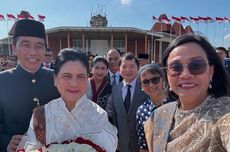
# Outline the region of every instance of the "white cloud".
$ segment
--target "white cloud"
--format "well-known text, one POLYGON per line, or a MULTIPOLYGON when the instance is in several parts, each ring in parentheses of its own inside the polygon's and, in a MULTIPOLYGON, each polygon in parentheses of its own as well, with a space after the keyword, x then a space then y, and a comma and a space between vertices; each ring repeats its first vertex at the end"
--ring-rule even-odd
POLYGON ((124 5, 131 5, 132 1, 133 0, 121 0, 121 3, 124 5))
POLYGON ((226 34, 224 37, 224 40, 229 40, 230 38, 230 34, 226 34))

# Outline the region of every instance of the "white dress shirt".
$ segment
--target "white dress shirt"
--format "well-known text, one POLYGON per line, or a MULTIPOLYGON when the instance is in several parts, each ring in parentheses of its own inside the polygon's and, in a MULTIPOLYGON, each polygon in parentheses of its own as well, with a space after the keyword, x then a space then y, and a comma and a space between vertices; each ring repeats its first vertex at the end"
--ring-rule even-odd
POLYGON ((131 94, 131 103, 133 98, 133 97, 136 84, 137 78, 136 78, 130 83, 126 83, 125 80, 122 81, 123 85, 122 89, 122 93, 123 103, 125 98, 125 97, 127 93, 127 86, 125 85, 129 84, 133 87, 130 88, 131 94))

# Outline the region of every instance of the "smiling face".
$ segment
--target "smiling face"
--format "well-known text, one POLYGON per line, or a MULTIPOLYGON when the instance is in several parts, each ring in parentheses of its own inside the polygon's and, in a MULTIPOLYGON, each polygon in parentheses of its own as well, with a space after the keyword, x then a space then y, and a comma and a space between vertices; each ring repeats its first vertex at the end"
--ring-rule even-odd
POLYGON ((214 67, 209 65, 207 62, 208 62, 207 56, 204 51, 203 48, 196 43, 186 43, 179 46, 173 49, 169 55, 169 56, 167 60, 167 68, 168 68, 174 64, 179 63, 183 65, 183 70, 181 74, 173 76, 170 76, 169 71, 167 74, 169 85, 173 92, 177 94, 180 100, 182 108, 185 109, 191 109, 196 107, 202 103, 209 93, 207 92, 209 84, 212 79, 214 67), (188 64, 195 59, 200 59, 204 60, 207 64, 207 67, 204 73, 197 75, 193 74, 192 75, 188 69, 188 64))
POLYGON ((109 51, 108 51, 106 55, 106 60, 108 61, 109 65, 109 69, 112 73, 116 73, 119 69, 119 62, 120 56, 119 52, 113 49, 109 51))
POLYGON ((162 78, 160 78, 160 75, 156 73, 153 74, 146 70, 142 73, 141 73, 140 77, 142 89, 143 89, 145 93, 151 97, 151 100, 152 98, 154 103, 155 100, 153 99, 157 97, 164 91, 163 87, 162 78), (146 80, 151 80, 151 79, 160 80, 155 82, 155 83, 157 82, 159 83, 155 84, 150 81, 149 81, 149 85, 146 86, 142 83, 146 80), (160 79, 157 79, 158 78, 160 79))
POLYGON ((138 71, 139 68, 138 67, 136 63, 135 64, 135 59, 129 60, 123 58, 122 61, 121 65, 120 66, 120 73, 122 77, 123 77, 126 82, 126 83, 130 83, 136 78, 138 71))
POLYGON ((103 80, 107 75, 108 70, 106 66, 103 62, 98 62, 94 64, 92 68, 92 71, 94 79, 99 80, 103 80))
POLYGON ((80 61, 67 61, 67 62, 63 64, 60 68, 60 70, 56 76, 54 77, 55 85, 56 85, 58 90, 61 95, 62 98, 65 102, 67 106, 70 105, 74 106, 77 101, 86 93, 87 85, 87 71, 80 61))
POLYGON ((12 46, 12 48, 15 54, 20 62, 21 66, 27 70, 32 73, 36 72, 37 70, 41 65, 44 59, 45 49, 45 43, 44 39, 39 38, 35 37, 23 36, 21 36, 16 39, 18 39, 15 45, 12 46))
POLYGON ((44 62, 47 63, 48 63, 52 62, 53 58, 53 54, 52 51, 46 51, 45 54, 44 62))

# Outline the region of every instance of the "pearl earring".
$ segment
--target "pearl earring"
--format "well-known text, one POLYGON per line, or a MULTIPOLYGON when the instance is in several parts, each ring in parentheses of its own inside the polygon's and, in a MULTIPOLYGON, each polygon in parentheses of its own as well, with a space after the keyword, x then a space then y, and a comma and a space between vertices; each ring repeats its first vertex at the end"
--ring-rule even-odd
POLYGON ((209 87, 207 88, 212 89, 212 81, 210 81, 209 86, 209 87))

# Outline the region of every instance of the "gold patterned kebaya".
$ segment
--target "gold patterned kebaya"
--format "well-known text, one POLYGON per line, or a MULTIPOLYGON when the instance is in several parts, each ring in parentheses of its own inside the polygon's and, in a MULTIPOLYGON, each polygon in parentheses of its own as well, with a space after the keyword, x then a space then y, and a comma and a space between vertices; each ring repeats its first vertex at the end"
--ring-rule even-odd
POLYGON ((151 152, 165 152, 163 151, 172 152, 225 152, 230 151, 230 97, 225 97, 215 98, 209 95, 206 100, 202 104, 195 108, 191 110, 180 110, 178 107, 180 102, 171 103, 164 105, 155 111, 154 115, 146 122, 145 127, 145 131, 149 148, 151 152), (157 117, 154 120, 153 117, 157 117))

